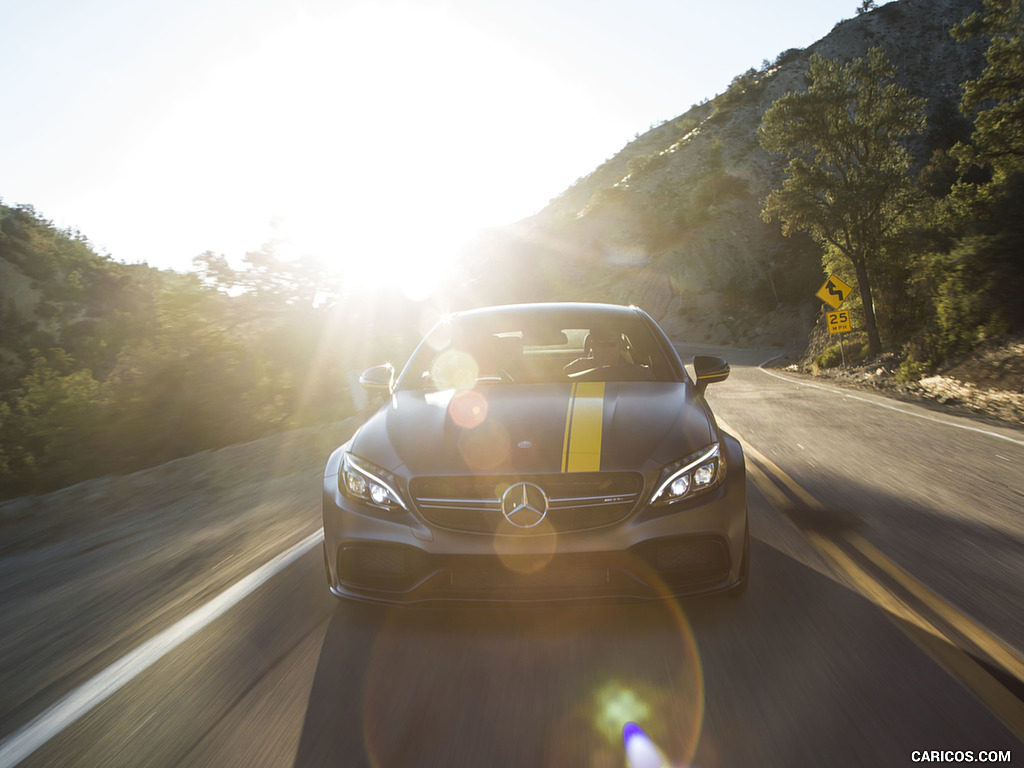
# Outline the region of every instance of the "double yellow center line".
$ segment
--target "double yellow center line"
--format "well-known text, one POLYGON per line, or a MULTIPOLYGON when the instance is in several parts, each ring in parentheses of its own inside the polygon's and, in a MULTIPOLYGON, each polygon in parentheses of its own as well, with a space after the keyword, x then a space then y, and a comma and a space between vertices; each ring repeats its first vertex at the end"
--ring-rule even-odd
POLYGON ((813 512, 825 512, 824 506, 773 462, 739 436, 719 418, 719 425, 739 440, 747 457, 747 476, 774 508, 797 529, 840 577, 863 596, 883 610, 889 620, 983 703, 1020 739, 1024 741, 1024 703, 982 664, 1024 683, 1024 658, 1014 649, 910 575, 854 530, 831 536, 802 528, 788 513, 794 508, 794 500, 813 512))

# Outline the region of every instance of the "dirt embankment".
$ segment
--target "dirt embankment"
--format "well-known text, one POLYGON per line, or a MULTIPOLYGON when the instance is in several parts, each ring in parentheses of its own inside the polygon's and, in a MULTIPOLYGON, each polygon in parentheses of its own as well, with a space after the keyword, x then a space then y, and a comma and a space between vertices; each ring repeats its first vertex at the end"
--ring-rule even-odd
POLYGON ((1018 427, 1024 424, 1024 338, 1017 338, 981 350, 933 375, 914 380, 907 380, 906 358, 896 354, 886 354, 865 362, 844 367, 820 368, 814 364, 811 353, 802 357, 785 356, 774 362, 773 366, 795 373, 821 378, 837 384, 876 391, 907 401, 916 402, 953 414, 970 416, 1018 427))

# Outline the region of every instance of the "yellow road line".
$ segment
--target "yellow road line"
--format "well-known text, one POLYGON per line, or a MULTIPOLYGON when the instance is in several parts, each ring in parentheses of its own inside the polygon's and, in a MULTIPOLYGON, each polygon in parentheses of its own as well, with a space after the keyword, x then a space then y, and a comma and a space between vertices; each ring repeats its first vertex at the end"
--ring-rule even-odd
MULTIPOLYGON (((803 529, 796 527, 819 553, 861 594, 882 609, 891 621, 986 705, 1019 738, 1024 740, 1024 704, 1000 682, 962 650, 945 633, 857 564, 837 543, 820 533, 803 529)), ((952 605, 914 578, 856 532, 848 531, 843 535, 851 545, 940 619, 971 643, 995 664, 1019 680, 1024 681, 1024 661, 1018 653, 976 622, 958 611, 952 605)), ((735 430, 719 420, 720 426, 739 440, 745 452, 765 468, 767 472, 753 462, 746 465, 748 477, 773 507, 786 517, 794 502, 777 485, 772 476, 812 511, 825 511, 823 505, 773 462, 738 435, 735 430)))
POLYGON ((752 480, 758 489, 777 510, 781 512, 788 508, 792 503, 790 499, 768 476, 760 467, 752 463, 747 463, 746 468, 747 476, 752 480))
POLYGON ((745 453, 753 457, 779 480, 800 500, 809 508, 813 510, 824 510, 823 505, 814 497, 804 489, 790 476, 763 454, 738 435, 735 430, 719 419, 718 422, 719 426, 732 435, 741 443, 745 453))
POLYGON ((856 532, 848 532, 845 537, 871 561, 931 610, 1004 669, 1018 679, 1024 681, 1024 659, 1013 649, 968 617, 959 612, 937 594, 911 576, 856 532))
POLYGON ((821 534, 808 532, 807 537, 815 548, 827 557, 865 597, 889 613, 936 637, 944 637, 933 624, 916 612, 862 569, 846 552, 835 543, 821 534))
POLYGON ((892 623, 948 671, 980 700, 1020 739, 1024 740, 1024 703, 952 641, 933 624, 911 608, 862 569, 834 542, 818 534, 810 533, 808 537, 816 548, 827 556, 862 594, 884 610, 892 623))

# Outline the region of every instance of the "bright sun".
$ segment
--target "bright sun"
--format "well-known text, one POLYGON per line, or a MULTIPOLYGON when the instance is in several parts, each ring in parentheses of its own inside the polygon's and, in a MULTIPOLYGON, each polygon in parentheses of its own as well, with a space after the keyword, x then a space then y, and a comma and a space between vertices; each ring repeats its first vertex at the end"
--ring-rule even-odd
POLYGON ((193 200, 192 226, 230 227, 249 238, 231 257, 260 246, 251 233, 267 231, 271 220, 293 247, 329 262, 356 281, 398 281, 422 293, 434 274, 479 228, 509 222, 539 210, 556 190, 540 189, 528 170, 558 150, 547 128, 562 109, 571 108, 571 88, 532 53, 515 49, 495 32, 435 8, 366 4, 337 10, 329 19, 301 17, 271 21, 254 35, 229 42, 222 61, 151 138, 146 157, 167 180, 167 198, 193 200))

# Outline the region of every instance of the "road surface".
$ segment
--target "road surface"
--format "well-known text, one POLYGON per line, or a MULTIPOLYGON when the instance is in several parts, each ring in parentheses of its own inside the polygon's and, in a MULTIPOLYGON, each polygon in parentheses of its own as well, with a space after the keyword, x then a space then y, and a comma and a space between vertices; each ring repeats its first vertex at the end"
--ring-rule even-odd
POLYGON ((127 536, 107 537, 72 575, 54 565, 63 543, 0 558, 4 672, 0 681, 0 766, 623 766, 623 725, 636 721, 673 766, 908 765, 941 757, 1024 765, 1024 431, 987 425, 758 368, 772 352, 680 346, 682 353, 720 353, 733 364, 732 376, 707 394, 718 417, 747 450, 752 553, 750 590, 740 601, 709 600, 609 608, 593 606, 453 612, 384 611, 337 603, 326 590, 317 538, 320 464, 288 474, 275 490, 241 504, 232 488, 183 492, 178 515, 156 541, 130 549, 127 536), (229 508, 235 518, 215 523, 229 508))

